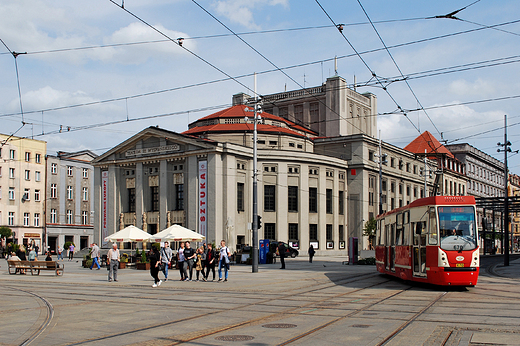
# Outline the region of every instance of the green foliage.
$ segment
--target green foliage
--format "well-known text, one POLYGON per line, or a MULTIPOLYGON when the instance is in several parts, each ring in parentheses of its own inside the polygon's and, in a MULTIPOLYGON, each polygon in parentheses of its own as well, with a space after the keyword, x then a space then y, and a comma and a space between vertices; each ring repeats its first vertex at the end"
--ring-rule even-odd
POLYGON ((92 266, 93 260, 94 259, 87 259, 85 263, 85 267, 84 265, 85 268, 90 268, 91 264, 92 266))
POLYGON ((160 243, 153 243, 152 245, 158 253, 160 250, 160 243))
POLYGON ((121 256, 121 262, 126 263, 128 262, 128 255, 127 253, 123 253, 121 256))
POLYGON ((3 226, 1 227, 0 228, 0 238, 8 238, 12 236, 12 231, 9 227, 3 226))
POLYGON ((139 257, 140 256, 140 252, 138 248, 137 248, 135 253, 136 257, 139 257))
POLYGON ((147 260, 146 252, 144 251, 142 251, 140 262, 143 263, 148 263, 148 258, 147 260))
POLYGON ((370 220, 366 222, 363 231, 363 235, 368 237, 371 248, 373 248, 374 243, 374 239, 376 236, 377 223, 375 219, 371 218, 370 220))
POLYGON ((73 246, 74 245, 75 248, 76 246, 73 242, 67 241, 69 242, 65 242, 64 247, 64 251, 67 251, 72 243, 73 246))
POLYGON ((376 260, 375 257, 371 257, 367 258, 358 260, 357 264, 362 265, 375 265, 376 260))

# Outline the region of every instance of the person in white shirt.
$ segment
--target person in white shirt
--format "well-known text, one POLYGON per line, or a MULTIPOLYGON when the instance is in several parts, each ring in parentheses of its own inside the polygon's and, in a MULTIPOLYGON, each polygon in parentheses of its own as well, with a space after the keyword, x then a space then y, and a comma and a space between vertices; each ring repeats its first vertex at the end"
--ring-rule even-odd
POLYGON ((117 244, 113 243, 113 248, 108 251, 107 259, 107 263, 109 267, 108 281, 111 282, 113 277, 115 282, 119 281, 117 279, 117 274, 120 258, 120 253, 117 247, 117 244))
POLYGON ((222 268, 224 268, 225 272, 225 277, 224 281, 227 281, 228 277, 228 272, 230 260, 229 261, 230 252, 224 240, 221 241, 221 246, 219 254, 219 264, 218 266, 219 282, 222 281, 222 268))

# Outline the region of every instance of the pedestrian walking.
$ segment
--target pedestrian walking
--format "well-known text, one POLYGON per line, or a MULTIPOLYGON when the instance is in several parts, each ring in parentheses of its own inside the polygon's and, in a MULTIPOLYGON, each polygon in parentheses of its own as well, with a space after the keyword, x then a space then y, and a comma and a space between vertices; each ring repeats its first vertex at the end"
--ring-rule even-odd
POLYGON ((221 242, 221 247, 219 253, 219 263, 218 268, 219 278, 218 282, 222 281, 222 268, 224 268, 225 272, 225 277, 224 281, 228 281, 228 273, 230 261, 229 259, 230 253, 230 251, 226 245, 225 241, 223 239, 221 242))
POLYGON ((108 281, 111 282, 113 276, 114 281, 118 282, 117 277, 117 273, 119 265, 120 257, 120 253, 118 247, 117 249, 117 244, 114 243, 112 247, 113 248, 108 251, 107 258, 107 263, 109 267, 108 281))
POLYGON ((62 246, 58 246, 57 253, 57 260, 61 260, 59 259, 63 260, 63 250, 64 250, 62 246))
POLYGON ((151 287, 155 288, 161 285, 162 281, 158 279, 160 278, 158 276, 159 270, 159 266, 161 262, 160 254, 159 253, 155 248, 156 247, 152 246, 148 255, 148 257, 150 261, 150 273, 151 275, 154 279, 154 283, 151 287))
POLYGON ((93 243, 92 246, 91 254, 90 254, 93 261, 90 267, 90 270, 92 270, 95 264, 97 266, 97 270, 100 270, 99 258, 99 254, 100 254, 98 245, 95 243, 93 243))
POLYGON ((169 242, 165 241, 167 242, 164 242, 164 246, 161 250, 160 254, 161 260, 161 269, 165 276, 165 281, 169 280, 168 279, 168 272, 172 257, 173 257, 173 253, 169 245, 169 242))
POLYGON ((72 261, 73 259, 75 247, 73 243, 71 243, 68 250, 69 250, 69 254, 68 255, 69 261, 72 261))
MULTIPOLYGON (((204 252, 203 247, 198 247, 195 259, 196 280, 197 281, 199 281, 199 277, 202 270, 203 269, 202 264, 202 255, 204 252)), ((202 279, 204 276, 204 272, 202 272, 202 279)))
POLYGON ((315 251, 312 244, 311 244, 308 251, 309 259, 309 263, 312 263, 313 257, 315 253, 315 251))
POLYGON ((181 243, 177 253, 177 265, 181 276, 180 281, 182 281, 186 280, 187 276, 185 265, 185 258, 184 253, 185 245, 182 241, 181 243))
POLYGON ((28 260, 31 261, 35 261, 36 259, 36 252, 34 248, 30 248, 29 251, 28 260))
POLYGON ((279 242, 278 246, 278 250, 281 263, 281 268, 279 269, 285 269, 285 247, 283 243, 284 242, 279 242))
POLYGON ((185 244, 184 254, 188 269, 189 275, 188 281, 191 281, 192 279, 193 270, 195 261, 196 254, 195 250, 191 247, 190 241, 186 241, 185 244))
POLYGON ((207 281, 209 276, 209 271, 212 270, 213 278, 213 282, 215 279, 215 273, 216 255, 215 251, 213 248, 212 244, 208 244, 207 247, 205 263, 206 273, 204 277, 203 278, 204 281, 207 281))

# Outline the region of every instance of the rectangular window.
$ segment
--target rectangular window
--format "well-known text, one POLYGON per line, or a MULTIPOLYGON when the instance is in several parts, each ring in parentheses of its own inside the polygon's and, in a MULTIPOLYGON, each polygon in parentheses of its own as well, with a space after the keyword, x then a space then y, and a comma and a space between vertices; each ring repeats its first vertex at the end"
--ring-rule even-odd
POLYGON ((318 235, 317 224, 310 224, 309 227, 309 240, 312 241, 317 241, 318 239, 318 235))
POLYGON ((326 227, 326 240, 329 241, 333 241, 333 225, 331 224, 327 224, 326 227))
POLYGON ((339 211, 338 211, 340 215, 344 215, 344 191, 339 191, 338 196, 339 200, 338 203, 339 211))
POLYGON ((318 202, 317 195, 317 188, 311 188, 313 187, 309 188, 309 212, 313 213, 317 213, 318 209, 317 202, 318 202))
POLYGON ((72 218, 73 218, 72 214, 72 210, 67 210, 66 213, 66 223, 69 224, 73 224, 73 222, 72 218))
POLYGON ((26 181, 29 181, 30 179, 30 170, 25 170, 24 176, 26 181))
POLYGON ((298 228, 298 224, 294 223, 290 223, 289 226, 288 231, 289 241, 298 241, 299 237, 298 228))
POLYGON ((40 180, 41 182, 41 172, 39 171, 35 171, 35 181, 39 182, 40 180))
POLYGON ((345 241, 344 231, 344 227, 343 225, 339 225, 339 230, 338 228, 339 234, 339 241, 342 242, 340 241, 345 241))
POLYGON ((15 188, 13 187, 9 187, 9 200, 14 200, 15 198, 15 188))
POLYGON ((9 168, 9 178, 14 179, 15 177, 15 169, 13 168, 9 168))
POLYGON ((35 227, 39 227, 40 225, 40 215, 39 213, 35 213, 34 216, 34 225, 35 227))
POLYGON ((25 188, 24 190, 24 194, 22 198, 22 202, 27 201, 31 200, 30 199, 30 190, 29 188, 25 188))
POLYGON ((158 186, 155 186, 151 187, 151 211, 153 211, 154 212, 159 211, 159 188, 158 186))
POLYGON ((88 211, 82 211, 82 223, 83 225, 87 225, 89 224, 88 219, 88 211))
POLYGON ((15 213, 13 212, 9 212, 8 215, 8 224, 9 226, 13 226, 14 225, 14 221, 15 213))
POLYGON ((70 177, 74 176, 73 175, 73 167, 71 166, 67 166, 67 175, 70 177))
POLYGON ((51 209, 50 218, 50 223, 57 223, 57 210, 55 209, 51 209))
POLYGON ((71 186, 67 186, 67 198, 68 200, 72 200, 73 198, 73 187, 71 186))
POLYGON ((82 190, 83 201, 88 201, 89 197, 88 196, 88 189, 87 187, 83 187, 82 190))
POLYGON ((39 202, 41 197, 40 196, 40 190, 35 190, 35 194, 34 197, 35 201, 39 202))
POLYGON ((332 214, 333 212, 333 198, 332 189, 326 189, 326 213, 328 214, 332 214))
POLYGON ((129 188, 128 191, 128 212, 132 212, 131 213, 136 211, 136 195, 135 188, 129 188))
POLYGON ((26 162, 30 162, 30 152, 25 152, 25 160, 26 162))
POLYGON ((11 149, 10 148, 9 157, 12 161, 13 160, 15 159, 15 150, 11 149))
POLYGON ((52 163, 51 166, 51 174, 57 174, 57 165, 56 163, 52 163))
POLYGON ((275 203, 275 185, 265 185, 264 188, 264 210, 267 211, 275 211, 276 204, 275 203))
POLYGON ((244 211, 244 183, 237 183, 237 211, 244 211))
POLYGON ((183 184, 177 184, 175 185, 176 197, 176 210, 184 210, 184 186, 183 184))
POLYGON ((288 211, 291 212, 298 212, 298 186, 288 186, 288 211))
POLYGON ((37 163, 41 163, 41 154, 36 154, 35 157, 35 162, 37 163))
POLYGON ((82 171, 82 177, 85 179, 89 178, 88 177, 88 168, 83 168, 82 171))
POLYGON ((50 198, 57 198, 57 184, 53 183, 52 185, 51 183, 50 198))
POLYGON ((276 232, 275 223, 267 223, 263 225, 264 231, 264 239, 276 240, 276 232))
POLYGON ((30 213, 25 212, 23 218, 23 225, 25 226, 29 226, 30 224, 30 213))
POLYGON ((309 106, 309 110, 310 120, 313 121, 317 121, 319 117, 319 103, 317 102, 311 102, 309 106))

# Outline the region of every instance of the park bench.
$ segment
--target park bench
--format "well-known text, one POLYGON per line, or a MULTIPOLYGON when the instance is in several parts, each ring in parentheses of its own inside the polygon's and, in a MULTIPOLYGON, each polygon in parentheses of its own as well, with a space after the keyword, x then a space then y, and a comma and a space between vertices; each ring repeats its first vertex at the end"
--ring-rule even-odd
POLYGON ((23 270, 30 271, 32 275, 39 275, 41 271, 54 271, 57 276, 63 275, 64 266, 57 261, 28 261, 8 260, 8 268, 9 274, 14 274, 19 273, 23 270))

